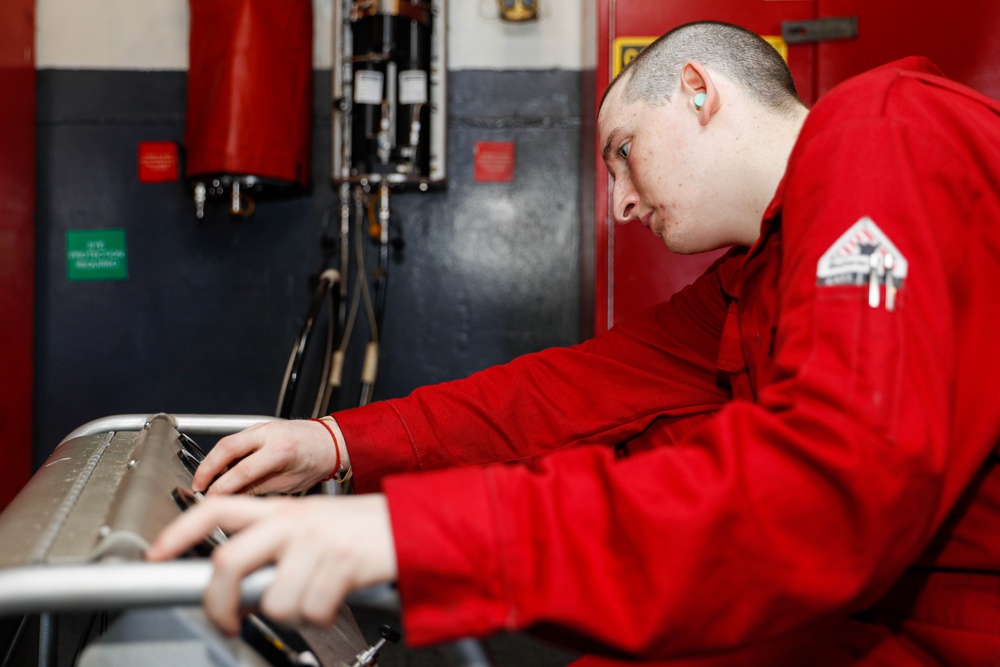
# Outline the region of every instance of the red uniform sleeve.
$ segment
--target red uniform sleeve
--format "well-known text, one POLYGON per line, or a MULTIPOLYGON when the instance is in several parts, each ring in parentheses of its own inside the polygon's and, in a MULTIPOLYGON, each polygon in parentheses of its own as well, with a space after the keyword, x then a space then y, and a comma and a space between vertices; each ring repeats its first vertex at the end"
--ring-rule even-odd
MULTIPOLYGON (((997 253, 973 251, 959 230, 995 228, 996 196, 976 180, 964 159, 930 127, 912 126, 878 115, 877 98, 857 96, 876 107, 873 116, 841 124, 836 132, 816 132, 796 151, 786 184, 780 271, 775 267, 774 357, 757 389, 757 402, 733 401, 680 443, 617 461, 606 448, 583 447, 555 452, 532 467, 491 465, 385 479, 399 563, 399 581, 408 641, 417 645, 503 630, 530 629, 582 641, 607 653, 644 657, 690 655, 765 640, 832 615, 858 611, 873 603, 907 565, 916 559, 992 450, 996 423, 962 407, 979 386, 957 362, 974 354, 962 345, 983 342, 981 318, 998 318, 1000 311, 975 283, 999 271, 997 253), (817 285, 817 262, 857 219, 870 216, 909 261, 909 271, 892 311, 869 306, 867 286, 817 285), (971 425, 954 414, 974 415, 971 425)), ((559 412, 565 395, 600 413, 605 396, 589 396, 608 366, 578 372, 545 401, 537 419, 515 437, 527 443, 548 410, 559 412)), ((595 422, 571 436, 582 444, 594 435, 595 422)), ((653 360, 644 367, 667 378, 672 371, 653 360)), ((997 352, 983 348, 979 356, 997 361, 997 352)), ((470 404, 489 400, 489 393, 468 397, 470 404)), ((986 247, 996 248, 996 231, 986 247)))
POLYGON ((381 477, 396 472, 426 471, 457 466, 524 460, 564 448, 592 444, 615 445, 639 438, 649 431, 678 431, 678 421, 713 412, 729 399, 729 392, 717 382, 718 343, 726 312, 723 286, 740 260, 735 256, 720 259, 704 276, 663 305, 595 339, 571 348, 555 348, 522 357, 508 364, 487 369, 464 379, 416 390, 410 396, 336 414, 350 452, 357 492, 378 490, 381 477), (682 321, 689 323, 683 329, 675 326, 682 321))

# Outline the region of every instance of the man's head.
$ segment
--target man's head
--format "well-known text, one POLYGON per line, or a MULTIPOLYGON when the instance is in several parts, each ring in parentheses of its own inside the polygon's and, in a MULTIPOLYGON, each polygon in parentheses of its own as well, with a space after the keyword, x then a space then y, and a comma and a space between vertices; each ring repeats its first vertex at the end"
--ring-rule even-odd
POLYGON ((670 101, 675 89, 675 84, 685 63, 689 61, 696 61, 739 84, 759 103, 778 112, 791 111, 801 106, 790 71, 778 52, 757 34, 736 25, 707 21, 682 25, 661 36, 630 61, 605 91, 604 99, 617 84, 623 88, 623 97, 626 102, 642 102, 652 105, 658 105, 670 101))
POLYGON ((761 215, 777 185, 805 114, 786 64, 774 48, 754 33, 733 25, 711 22, 682 25, 656 40, 628 64, 606 90, 599 117, 599 139, 606 164, 615 181, 612 204, 616 221, 640 220, 676 252, 698 252, 737 243, 749 243, 756 237, 761 215))

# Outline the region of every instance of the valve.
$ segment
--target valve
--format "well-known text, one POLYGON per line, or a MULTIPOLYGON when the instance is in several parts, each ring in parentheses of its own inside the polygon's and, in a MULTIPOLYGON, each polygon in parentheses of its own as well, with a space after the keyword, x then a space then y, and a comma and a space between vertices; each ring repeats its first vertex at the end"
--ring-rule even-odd
POLYGON ((350 667, 368 667, 374 664, 379 652, 380 652, 387 642, 397 643, 401 636, 399 632, 387 625, 383 625, 380 629, 379 633, 381 638, 377 643, 357 654, 350 667))

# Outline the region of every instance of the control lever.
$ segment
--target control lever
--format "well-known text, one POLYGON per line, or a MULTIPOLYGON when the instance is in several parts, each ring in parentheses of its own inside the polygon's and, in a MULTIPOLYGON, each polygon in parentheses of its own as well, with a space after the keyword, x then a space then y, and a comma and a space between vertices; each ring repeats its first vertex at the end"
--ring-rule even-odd
POLYGON ((383 625, 380 629, 380 634, 381 638, 377 643, 358 653, 350 667, 369 667, 374 664, 379 653, 387 642, 397 643, 400 638, 400 633, 387 625, 383 625))

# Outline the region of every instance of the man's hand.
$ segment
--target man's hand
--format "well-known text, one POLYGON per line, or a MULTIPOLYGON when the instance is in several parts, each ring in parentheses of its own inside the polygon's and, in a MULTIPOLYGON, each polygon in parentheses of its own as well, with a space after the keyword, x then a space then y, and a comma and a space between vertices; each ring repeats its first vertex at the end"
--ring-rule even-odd
POLYGON ((202 599, 208 617, 223 631, 234 636, 240 629, 239 584, 244 577, 267 564, 276 564, 276 577, 261 599, 261 612, 276 621, 291 624, 304 621, 321 626, 331 625, 345 596, 354 589, 394 581, 397 575, 395 551, 386 499, 380 494, 344 497, 314 496, 303 498, 257 498, 243 497, 211 498, 189 509, 163 530, 146 552, 147 560, 160 561, 175 558, 200 542, 218 526, 232 537, 212 552, 214 573, 202 599))
MULTIPOLYGON (((227 495, 241 493, 260 495, 273 492, 292 493, 308 489, 334 472, 337 456, 333 439, 324 425, 308 420, 264 422, 222 439, 213 447, 195 473, 192 483, 193 490, 202 491, 209 495, 227 495)), ((342 435, 334 420, 326 420, 337 433, 345 468, 347 464, 347 454, 342 435)))

